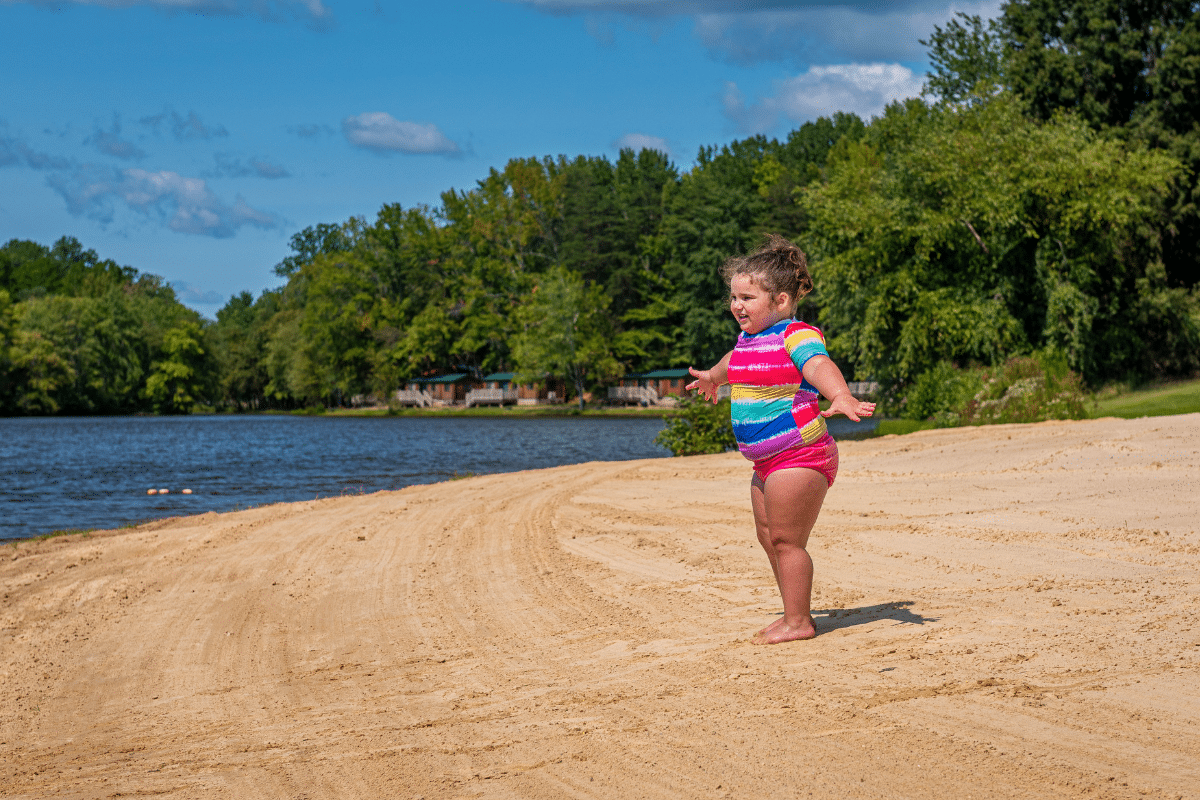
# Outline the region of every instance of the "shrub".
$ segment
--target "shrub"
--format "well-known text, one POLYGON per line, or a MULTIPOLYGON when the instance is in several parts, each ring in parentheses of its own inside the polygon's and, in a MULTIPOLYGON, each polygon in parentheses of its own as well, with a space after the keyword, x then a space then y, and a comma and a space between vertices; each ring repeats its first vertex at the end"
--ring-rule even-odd
POLYGON ((727 398, 714 405, 700 397, 682 398, 677 410, 666 417, 666 426, 655 438, 655 442, 667 448, 676 456, 721 453, 736 446, 730 418, 730 402, 727 398))
POLYGON ((1036 355, 1012 358, 1000 366, 981 371, 982 387, 960 412, 963 425, 1033 422, 1055 419, 1079 419, 1087 417, 1086 402, 1080 376, 1069 369, 1064 355, 1055 351, 1036 355))
POLYGON ((913 420, 934 420, 942 427, 958 424, 956 417, 981 388, 982 384, 979 370, 961 370, 946 360, 917 376, 906 393, 901 418, 913 420))
POLYGON ((1015 357, 996 367, 986 368, 958 369, 948 362, 942 362, 920 374, 907 388, 898 404, 902 419, 930 422, 936 427, 1041 421, 1052 419, 1080 419, 1087 416, 1081 376, 1069 369, 1064 354, 1052 350, 1032 356, 1015 357))

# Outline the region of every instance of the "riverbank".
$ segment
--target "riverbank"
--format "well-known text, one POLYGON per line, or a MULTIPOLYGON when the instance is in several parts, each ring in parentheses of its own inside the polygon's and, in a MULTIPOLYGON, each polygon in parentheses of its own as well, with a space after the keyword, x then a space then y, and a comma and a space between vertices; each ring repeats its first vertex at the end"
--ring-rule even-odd
POLYGON ((769 569, 755 542, 747 497, 748 467, 738 454, 576 465, 164 521, 133 529, 0 547, 0 781, 6 797, 154 795, 166 797, 551 797, 1084 798, 1196 797, 1200 779, 1200 491, 1200 415, 939 430, 842 443, 842 471, 814 532, 816 640, 758 648, 747 639, 779 610, 769 569))
POLYGON ((376 406, 351 409, 347 408, 330 409, 319 412, 298 411, 285 413, 303 414, 317 413, 329 416, 353 416, 370 417, 393 416, 424 417, 509 417, 518 418, 541 417, 575 417, 579 416, 609 418, 622 418, 639 417, 662 418, 675 411, 674 407, 660 406, 643 407, 637 406, 624 407, 608 406, 585 407, 582 412, 576 404, 557 404, 553 405, 503 406, 477 406, 468 408, 462 406, 422 407, 398 407, 376 406))

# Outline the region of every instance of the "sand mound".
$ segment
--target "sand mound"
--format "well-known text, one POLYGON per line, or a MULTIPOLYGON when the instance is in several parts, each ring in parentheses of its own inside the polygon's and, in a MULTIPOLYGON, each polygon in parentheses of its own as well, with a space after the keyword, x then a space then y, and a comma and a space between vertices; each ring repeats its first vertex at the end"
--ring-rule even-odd
POLYGON ((766 561, 754 540, 748 501, 748 465, 737 455, 593 464, 456 481, 393 492, 181 519, 129 531, 0 547, 0 794, 6 797, 391 798, 523 797, 768 798, 1200 797, 1200 415, 1131 421, 1109 420, 940 431, 842 445, 842 472, 812 538, 818 639, 774 647, 753 647, 747 637, 780 610, 766 561))

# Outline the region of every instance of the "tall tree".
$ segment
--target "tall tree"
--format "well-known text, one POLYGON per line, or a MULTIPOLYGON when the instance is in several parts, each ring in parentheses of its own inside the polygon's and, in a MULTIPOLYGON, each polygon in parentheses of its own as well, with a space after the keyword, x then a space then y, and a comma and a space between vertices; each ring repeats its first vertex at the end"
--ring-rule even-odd
POLYGON ((966 101, 982 87, 985 94, 1004 86, 1004 35, 1002 26, 995 20, 984 21, 980 16, 959 12, 943 28, 936 25, 928 40, 919 40, 928 50, 929 59, 932 67, 924 92, 948 103, 955 104, 966 101))
POLYGON ((1162 220, 1164 268, 1170 285, 1188 287, 1200 284, 1200 253, 1194 245, 1200 237, 1200 131, 1194 124, 1200 117, 1200 10, 1192 0, 1010 0, 1004 5, 1001 24, 1005 34, 1005 78, 1012 89, 1025 99, 1034 115, 1046 121, 1061 110, 1073 111, 1098 130, 1165 150, 1187 167, 1187 177, 1176 184, 1166 218, 1162 220))
POLYGON ((1143 151, 1095 134, 1076 118, 1062 117, 1045 124, 1026 118, 1017 99, 1004 94, 966 109, 929 108, 919 100, 891 107, 862 143, 847 142, 830 154, 830 182, 806 195, 818 241, 813 277, 821 288, 822 317, 833 353, 851 363, 859 375, 901 386, 942 360, 990 363, 1032 348, 1052 347, 1066 354, 1073 367, 1093 381, 1149 371, 1160 354, 1145 333, 1161 325, 1184 343, 1165 348, 1175 354, 1200 341, 1192 312, 1146 325, 1138 320, 1188 307, 1184 294, 1148 310, 1139 287, 1155 282, 1160 267, 1158 241, 1152 226, 1180 165, 1164 154, 1143 151))
POLYGON ((764 137, 755 137, 720 148, 701 148, 694 168, 681 176, 678 186, 668 186, 664 199, 665 215, 661 229, 668 261, 665 271, 676 291, 674 301, 684 310, 679 349, 674 355, 676 363, 711 364, 729 349, 737 330, 727 312, 728 291, 719 274, 720 266, 729 256, 747 252, 762 239, 759 224, 767 214, 770 202, 754 189, 755 168, 772 148, 764 137))
POLYGON ((542 382, 548 375, 564 377, 573 387, 581 410, 584 406, 584 395, 589 381, 603 380, 618 374, 619 366, 611 351, 612 330, 606 312, 609 300, 601 288, 595 284, 587 285, 579 274, 555 267, 544 275, 529 298, 516 311, 519 329, 514 342, 513 355, 516 362, 519 382, 542 382))
POLYGON ((352 248, 354 243, 353 229, 341 224, 319 223, 293 234, 289 242, 293 252, 275 265, 274 272, 280 277, 289 278, 295 274, 304 266, 310 263, 319 255, 343 252, 352 248))
POLYGON ((164 332, 161 358, 151 365, 151 372, 146 381, 145 395, 157 413, 174 414, 184 414, 192 412, 197 404, 207 396, 206 375, 204 360, 206 352, 201 343, 203 337, 200 325, 194 321, 188 320, 164 332))

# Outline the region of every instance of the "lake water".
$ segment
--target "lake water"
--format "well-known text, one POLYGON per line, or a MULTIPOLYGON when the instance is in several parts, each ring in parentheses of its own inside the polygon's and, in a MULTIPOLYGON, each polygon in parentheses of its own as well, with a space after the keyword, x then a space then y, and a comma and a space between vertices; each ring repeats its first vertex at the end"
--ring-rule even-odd
MULTIPOLYGON (((324 417, 222 416, 47 418, 0 419, 0 539, 27 537, 62 529, 112 528, 170 516, 233 510, 257 505, 390 489, 448 479, 456 475, 507 472, 594 461, 613 461, 670 456, 652 440, 664 425, 659 418, 324 417), (147 495, 149 489, 169 488, 169 494, 147 495)), ((835 437, 856 430, 853 424, 843 419, 830 421, 835 437)))

